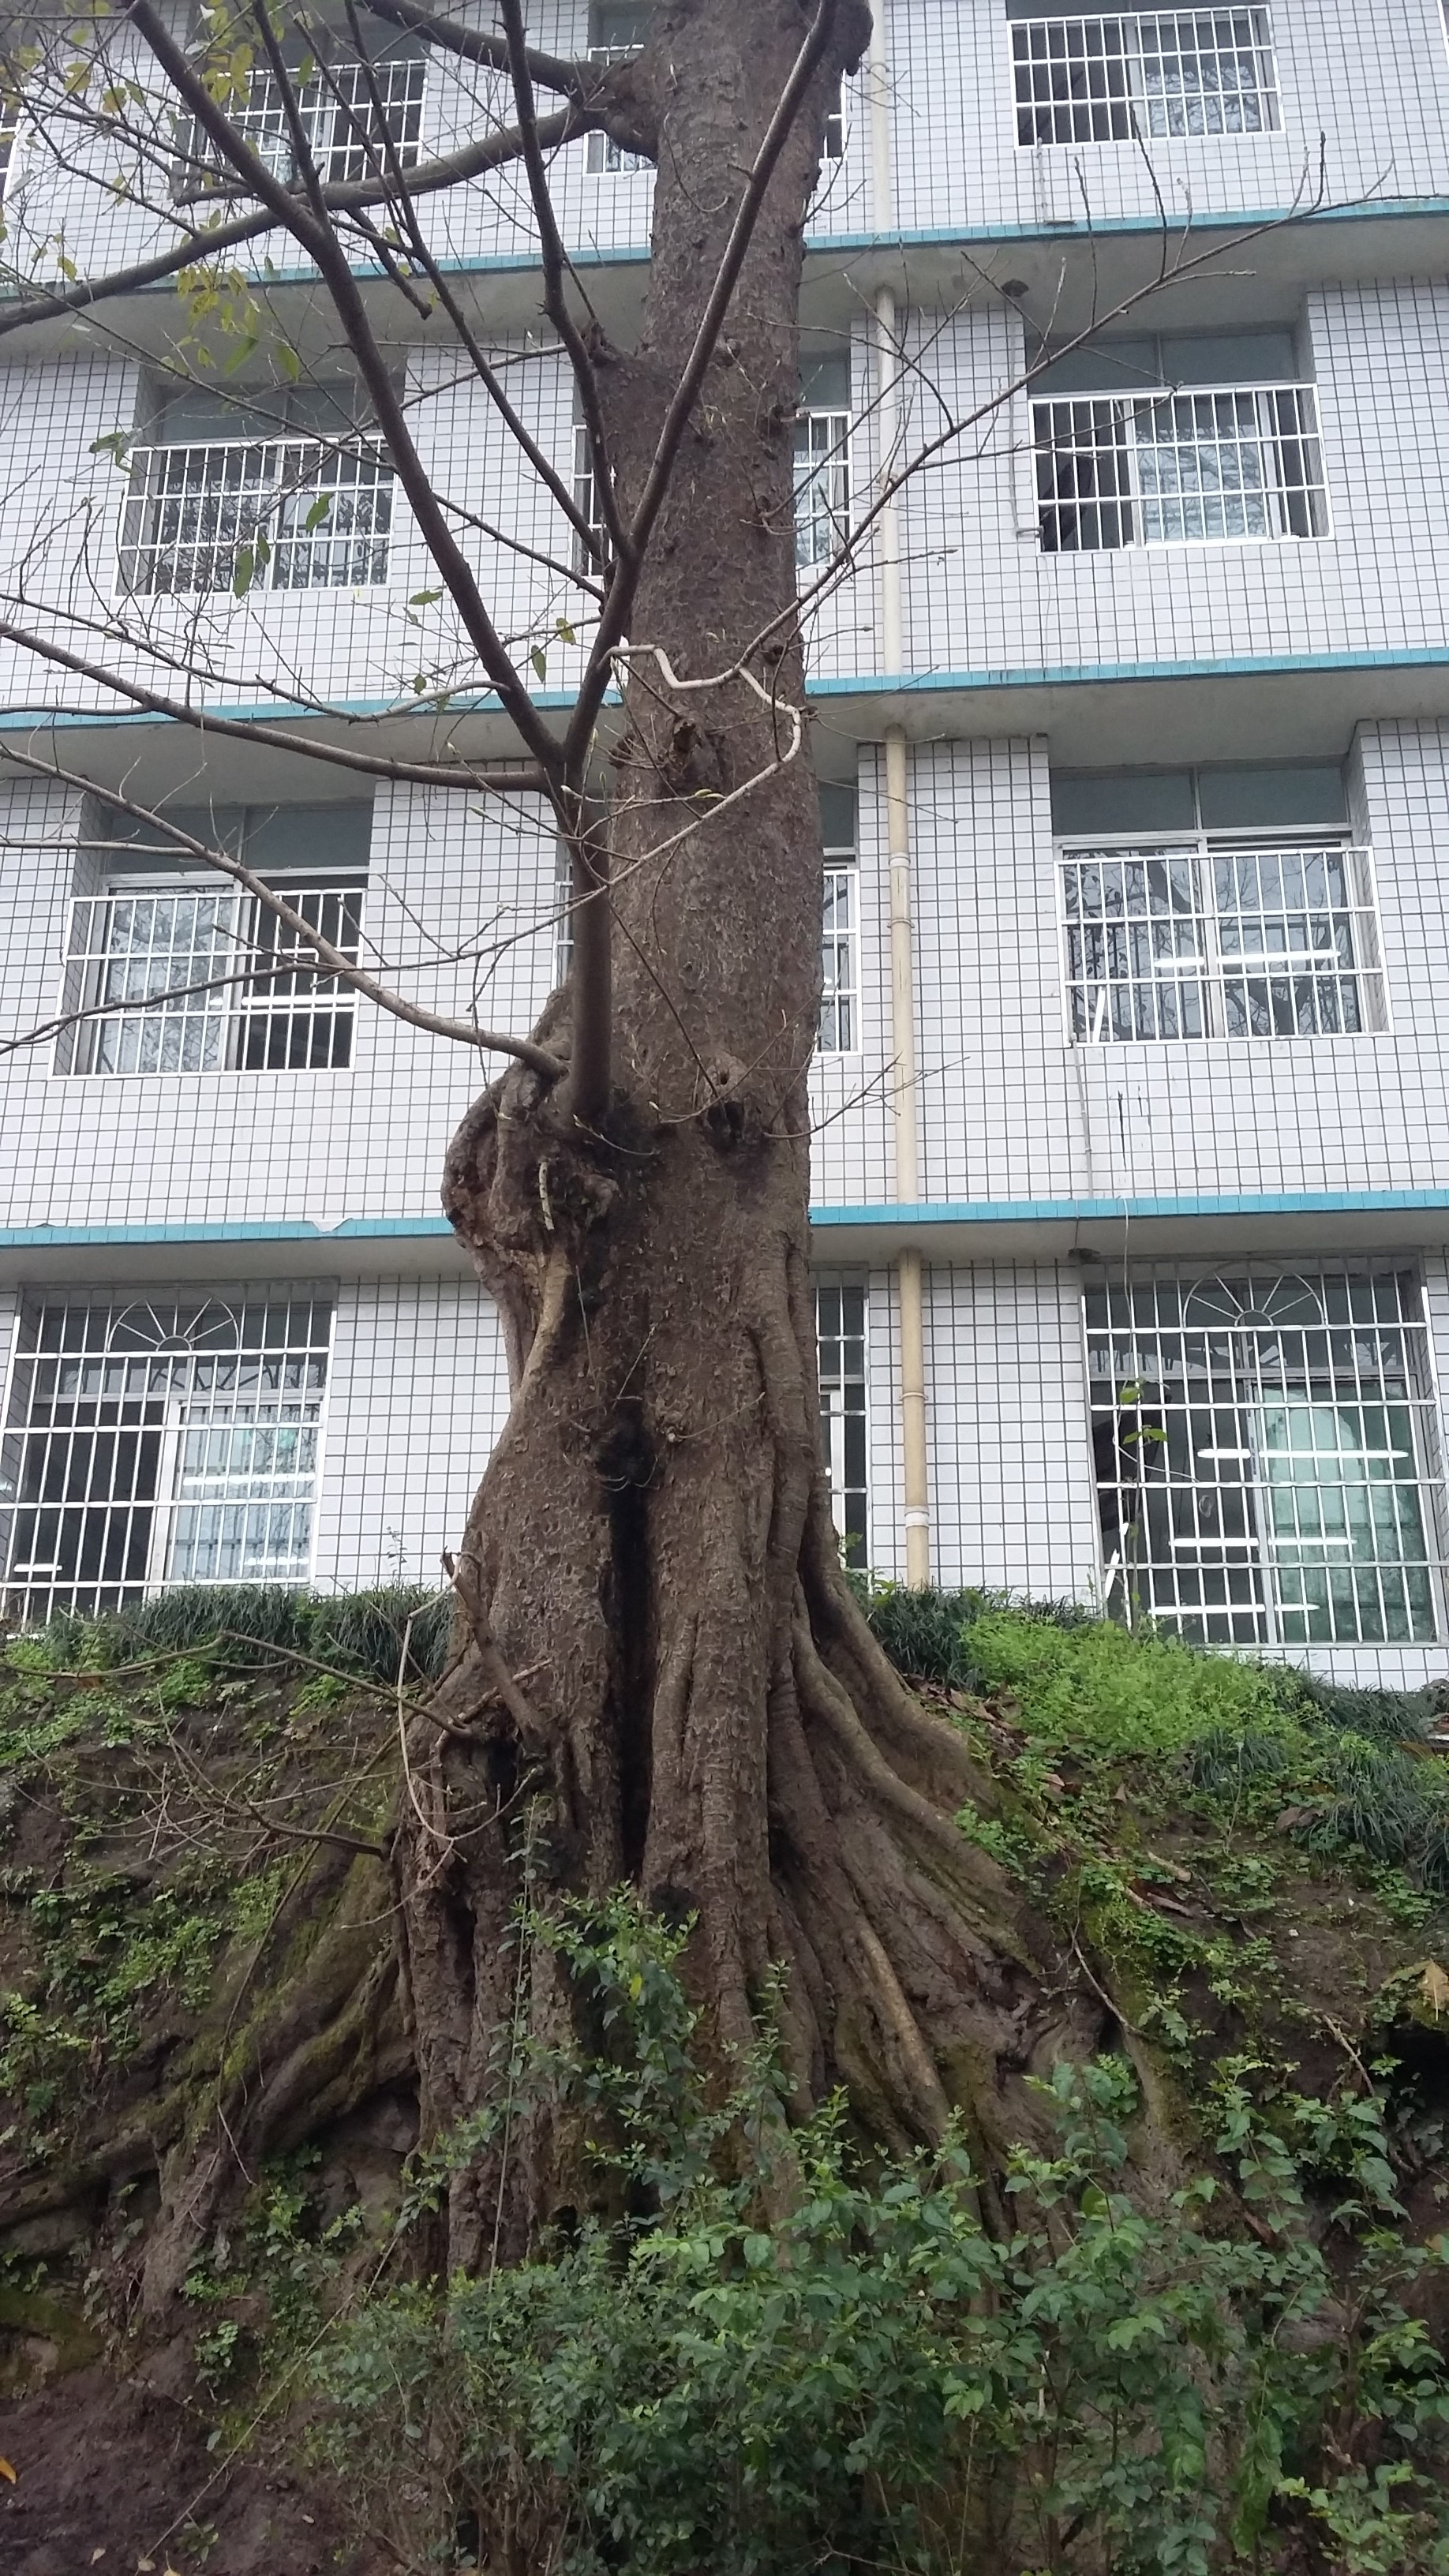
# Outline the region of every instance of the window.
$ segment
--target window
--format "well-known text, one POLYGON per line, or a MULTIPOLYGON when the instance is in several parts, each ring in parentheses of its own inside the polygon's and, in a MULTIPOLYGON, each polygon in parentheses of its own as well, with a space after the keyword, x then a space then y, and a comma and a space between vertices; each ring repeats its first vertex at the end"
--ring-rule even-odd
POLYGON ((575 571, 595 577, 606 567, 608 551, 607 533, 600 504, 591 443, 585 422, 576 418, 573 429, 573 497, 576 509, 598 541, 600 552, 596 557, 575 531, 573 541, 573 562, 575 571))
POLYGON ((13 160, 20 119, 20 99, 14 90, 0 85, 0 199, 3 199, 13 160))
MULTIPOLYGON (((637 55, 647 40, 653 15, 651 0, 593 0, 589 13, 589 60, 603 66, 637 55)), ((623 148, 610 136, 595 132, 588 137, 586 167, 592 172, 631 172, 653 167, 648 157, 623 148)))
MULTIPOLYGON (((313 951, 263 905, 219 877, 184 876, 161 843, 146 847, 127 817, 113 820, 111 840, 89 847, 129 863, 124 875, 112 864, 102 891, 82 895, 73 903, 63 1008, 81 1016, 58 1039, 56 1072, 92 1075, 343 1068, 351 1062, 356 1002, 351 991, 313 965, 313 951)), ((176 812, 178 825, 239 851, 309 925, 352 962, 359 953, 370 809, 361 807, 176 812), (310 847, 314 870, 324 857, 352 858, 358 870, 307 883, 281 870, 310 847)))
POLYGON ((0 1556, 8 1614, 43 1619, 59 1608, 105 1611, 169 1582, 305 1582, 310 1570, 321 1422, 333 1315, 329 1300, 306 1293, 260 1291, 231 1296, 143 1296, 133 1301, 57 1297, 27 1303, 22 1316, 0 1460, 0 1556))
POLYGON ((561 841, 555 843, 553 939, 553 981, 555 989, 561 990, 567 983, 572 969, 574 946, 572 865, 567 845, 561 841))
POLYGON ((1061 874, 1068 1004, 1072 1037, 1087 1042, 1219 1037, 1255 1039, 1359 1035, 1386 1025, 1370 854, 1343 846, 1239 846, 1208 841, 1147 848, 1074 848, 1063 855, 1061 874))
POLYGON ((1181 12, 1064 18, 1010 11, 1018 142, 1024 146, 1119 142, 1189 136, 1246 136, 1278 131, 1282 120, 1266 9, 1222 7, 1181 12))
POLYGON ((866 1356, 866 1288, 823 1278, 816 1283, 818 1365, 823 1443, 830 1483, 832 1512, 846 1562, 864 1567, 868 1562, 868 1426, 866 1356))
POLYGON ((1408 1271, 1324 1267, 1290 1273, 1247 1265, 1207 1279, 1160 1268, 1086 1290, 1086 1324, 1094 1453, 1108 1609, 1130 1621, 1154 1617, 1199 1643, 1248 1647, 1427 1643, 1437 1636, 1440 1489, 1435 1418, 1418 1284, 1408 1271))
POLYGON ((802 568, 828 564, 848 541, 851 509, 850 446, 852 422, 850 406, 850 351, 847 347, 816 357, 803 367, 800 404, 796 415, 794 457, 796 564, 802 568))
MULTIPOLYGON (((391 51, 373 60, 341 60, 294 84, 298 118, 316 174, 324 187, 355 182, 418 162, 427 64, 422 53, 391 51)), ((244 103, 229 112, 238 132, 277 178, 294 185, 300 174, 292 126, 274 73, 261 67, 251 74, 244 103)), ((227 175, 226 167, 210 138, 193 128, 182 185, 194 183, 196 170, 227 175)))
POLYGON ((1032 405, 1041 548, 1048 552, 1119 550, 1132 546, 1315 538, 1327 533, 1328 522, 1314 390, 1306 385, 1219 388, 1142 398, 1093 397, 1037 402, 1032 405))
POLYGON ((824 867, 822 946, 822 992, 818 1050, 822 1054, 847 1054, 859 1048, 858 874, 854 791, 828 785, 820 790, 824 867))
POLYGON ((386 453, 354 422, 358 399, 351 388, 318 386, 277 392, 264 415, 201 389, 178 391, 163 402, 147 435, 128 455, 130 490, 121 515, 120 576, 126 591, 146 595, 372 586, 387 580, 394 476, 386 453))

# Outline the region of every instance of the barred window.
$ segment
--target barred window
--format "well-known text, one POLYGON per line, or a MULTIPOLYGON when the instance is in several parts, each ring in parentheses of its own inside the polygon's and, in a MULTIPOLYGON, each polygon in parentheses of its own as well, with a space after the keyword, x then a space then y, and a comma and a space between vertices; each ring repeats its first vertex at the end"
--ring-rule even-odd
POLYGON ((1242 1647, 1428 1643, 1441 1634, 1442 1480, 1426 1331, 1417 1279, 1407 1270, 1318 1266, 1290 1271, 1249 1264, 1212 1278, 1161 1267, 1087 1289, 1086 1324, 1093 1442, 1108 1610, 1131 1621, 1154 1618, 1199 1643, 1242 1647))
POLYGON ((332 1304, 310 1292, 260 1289, 229 1295, 35 1298, 23 1307, 0 1453, 0 1560, 5 1608, 10 1616, 42 1620, 61 1608, 97 1612, 115 1608, 167 1583, 304 1582, 310 1572, 322 1415, 330 1356, 332 1304))
POLYGON ((816 1281, 817 1344, 822 1431, 835 1526, 846 1562, 863 1567, 869 1563, 868 1426, 866 1335, 867 1294, 864 1286, 823 1277, 816 1281))
POLYGON ((1370 853, 1344 846, 1253 847, 1207 841, 1150 848, 1072 849, 1063 856, 1061 876, 1068 1010, 1073 1039, 1090 1043, 1216 1037, 1259 1039, 1359 1035, 1384 1027, 1386 1017, 1370 853))
MULTIPOLYGON (((121 877, 113 865, 103 890, 78 896, 72 908, 62 1007, 69 1020, 56 1044, 56 1073, 93 1076, 345 1068, 351 1063, 356 1011, 352 990, 317 966, 313 948, 252 895, 215 878, 155 873, 168 859, 163 844, 146 851, 131 831, 101 847, 137 866, 138 880, 121 877), (150 881, 138 878, 149 857, 150 881)), ((272 872, 275 860, 309 841, 367 852, 368 807, 176 813, 181 827, 242 852, 298 915, 351 963, 359 954, 365 884, 363 869, 309 885, 272 872)))
POLYGON ((573 566, 575 571, 595 577, 605 568, 608 546, 607 531, 600 502, 593 452, 586 423, 576 418, 573 429, 573 460, 572 495, 576 509, 597 541, 599 552, 596 556, 575 531, 573 541, 573 566))
POLYGON ((1315 392, 1305 385, 1210 389, 1138 399, 1095 396, 1032 405, 1041 548, 1048 552, 1119 550, 1132 546, 1316 538, 1329 532, 1315 392))
POLYGON ((818 1048, 821 1054, 850 1054, 860 1047, 858 873, 856 837, 856 801, 853 789, 825 784, 819 791, 824 859, 822 942, 822 993, 818 1048))
MULTIPOLYGON (((427 70, 424 54, 392 51, 366 62, 354 58, 314 69, 308 78, 293 84, 298 120, 310 159, 323 186, 339 185, 385 174, 394 164, 407 168, 419 160, 427 70)), ((232 124, 275 176, 292 186, 301 176, 293 129, 276 76, 267 67, 252 72, 244 100, 228 109, 232 124)), ((227 166, 210 136, 193 127, 186 150, 190 169, 226 175, 227 166)))
POLYGON ((373 586, 387 581, 394 475, 384 451, 371 445, 335 449, 304 440, 228 441, 201 445, 171 444, 133 449, 129 460, 130 492, 123 509, 120 555, 121 585, 132 594, 153 595, 373 586))
POLYGON ((2 200, 11 169, 19 127, 21 110, 19 97, 12 91, 0 87, 0 198, 2 200))
POLYGON ((1188 136, 1250 136, 1278 131, 1282 122, 1268 11, 1262 8, 1231 7, 1099 17, 1014 16, 1011 31, 1018 141, 1023 146, 1121 142, 1188 136))
POLYGON ((851 415, 847 409, 805 408, 796 415, 794 465, 796 561, 801 568, 826 564, 841 552, 849 538, 851 506, 850 449, 851 415))

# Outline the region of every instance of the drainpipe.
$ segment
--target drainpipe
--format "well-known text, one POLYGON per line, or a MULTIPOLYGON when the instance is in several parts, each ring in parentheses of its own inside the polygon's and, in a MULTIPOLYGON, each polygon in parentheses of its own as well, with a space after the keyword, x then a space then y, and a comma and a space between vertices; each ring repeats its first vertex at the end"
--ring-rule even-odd
MULTIPOLYGON (((902 726, 890 725, 885 734, 887 845, 889 866, 895 1197, 903 1205, 918 1204, 919 1186, 910 829, 906 738, 902 726)), ((925 1375, 922 1255, 912 1246, 898 1254, 897 1281, 901 1352, 903 1485, 907 1584, 919 1590, 931 1580, 930 1522, 925 1417, 925 1375)), ((894 229, 886 0, 875 0, 870 60, 873 225, 878 237, 894 229)), ((896 298, 885 286, 874 299, 878 437, 882 488, 898 467, 901 430, 896 298)), ((879 521, 881 665, 890 677, 904 670, 904 647, 899 508, 893 498, 885 503, 879 521)))

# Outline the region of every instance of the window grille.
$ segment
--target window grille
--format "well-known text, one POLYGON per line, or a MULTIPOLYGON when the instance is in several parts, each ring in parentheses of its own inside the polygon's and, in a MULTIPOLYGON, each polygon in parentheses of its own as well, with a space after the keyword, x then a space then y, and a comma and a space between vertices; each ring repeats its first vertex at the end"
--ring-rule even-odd
POLYGON ((854 850, 827 849, 825 853, 822 937, 822 994, 818 1048, 823 1055, 853 1053, 859 1045, 858 869, 854 850))
MULTIPOLYGON (((356 1006, 351 990, 310 963, 314 953, 257 899, 238 891, 175 880, 164 886, 118 886, 74 903, 66 975, 65 1010, 85 1014, 58 1040, 56 1072, 90 1075, 344 1068, 350 1063, 356 1006)), ((297 889, 280 883, 275 891, 352 963, 358 957, 364 889, 356 883, 297 889)))
POLYGON ((1130 1622, 1151 1617, 1204 1644, 1246 1647, 1428 1643, 1438 1636, 1443 1492, 1428 1350, 1417 1281, 1406 1270, 1317 1267, 1291 1274, 1249 1263, 1215 1278, 1159 1269, 1086 1290, 1086 1323, 1093 1443, 1108 1608, 1130 1622))
POLYGON ((1189 136, 1247 136, 1279 131, 1282 115, 1267 10, 1230 7, 1106 17, 1037 17, 1014 20, 1011 30, 1019 145, 1028 146, 1118 142, 1189 136))
POLYGON ((817 1347, 823 1446, 829 1476, 833 1517, 846 1562, 863 1567, 869 1563, 868 1463, 868 1398, 866 1352, 867 1293, 863 1286, 821 1279, 816 1282, 817 1347))
POLYGON ((1088 397, 1032 405, 1041 547, 1046 552, 1114 550, 1143 545, 1316 538, 1329 531, 1314 389, 1300 385, 1206 390, 1138 398, 1088 397))
POLYGON ((8 1615, 42 1620, 61 1608, 93 1612, 115 1608, 167 1583, 304 1582, 310 1572, 320 1437, 333 1322, 330 1301, 304 1293, 262 1292, 241 1296, 37 1301, 23 1311, 0 1458, 0 1550, 8 1615))
POLYGON ((307 439, 262 442, 235 440, 196 445, 169 444, 137 449, 130 455, 130 492, 124 506, 120 550, 121 582, 126 591, 146 595, 371 586, 387 581, 393 493, 392 467, 382 449, 331 447, 307 439))
POLYGON ((555 844, 553 940, 553 980, 555 989, 562 989, 567 983, 571 972, 574 948, 572 867, 568 847, 561 841, 555 844))
POLYGON ((596 539, 601 552, 595 557, 575 531, 573 546, 574 570, 595 577, 605 568, 608 552, 608 538, 600 502, 592 449, 587 426, 577 419, 574 424, 573 477, 573 498, 579 514, 596 539))
POLYGON ((1072 1038, 1082 1042, 1359 1035, 1384 1027, 1386 1019, 1370 853, 1332 846, 1255 848, 1206 842, 1131 849, 1072 849, 1063 858, 1061 873, 1068 1008, 1072 1038))
MULTIPOLYGON (((293 85, 299 123, 313 167, 324 187, 360 181, 397 165, 407 168, 419 160, 426 78, 425 56, 398 52, 365 62, 354 59, 337 63, 293 85)), ((259 68, 251 75, 244 100, 227 110, 233 126, 275 176, 291 186, 301 178, 293 131, 276 77, 269 68, 259 68)), ((207 172, 226 172, 227 166, 211 137, 195 127, 188 142, 188 163, 207 172)))
POLYGON ((794 466, 796 561, 801 568, 827 564, 842 550, 849 537, 851 502, 849 445, 852 418, 847 410, 806 408, 796 414, 794 466))
POLYGON ((17 95, 0 90, 0 198, 2 200, 13 160, 20 119, 20 102, 17 95))

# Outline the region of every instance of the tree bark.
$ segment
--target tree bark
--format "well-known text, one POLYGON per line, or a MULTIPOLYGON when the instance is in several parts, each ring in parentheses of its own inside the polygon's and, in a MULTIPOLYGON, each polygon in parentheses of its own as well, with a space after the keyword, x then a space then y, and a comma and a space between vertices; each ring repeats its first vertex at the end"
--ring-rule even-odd
MULTIPOLYGON (((525 1885, 597 1893, 630 1880, 653 1905, 695 1918, 689 1969, 720 2057, 751 2044, 754 2008, 773 1965, 785 1968, 782 2042, 793 2114, 843 2082, 865 2127, 891 2148, 932 2138, 959 2104, 991 2163, 1032 2124, 1023 2078, 1062 2047, 1081 2053, 1101 2017, 1050 1989, 1045 1943, 993 1863, 956 1831, 951 1812, 979 1788, 963 1744, 912 1700, 879 1652, 840 1572, 821 1450, 808 1232, 808 1072, 819 1003, 822 848, 809 750, 782 760, 804 694, 799 638, 777 622, 795 599, 793 447, 803 233, 829 102, 869 34, 861 0, 840 0, 833 48, 781 158, 644 567, 633 628, 610 842, 614 969, 612 1092, 604 1119, 583 1125, 568 1092, 516 1067, 468 1115, 449 1153, 444 1205, 505 1318, 513 1408, 474 1505, 458 1567, 460 1645, 439 1708, 487 1734, 478 1753, 417 1727, 395 1852, 425 2140, 448 2132, 497 2092, 500 2038, 523 2022, 545 2037, 569 2007, 546 1958, 526 1964, 505 1936, 525 1885), (765 629, 774 641, 747 663, 766 699, 732 674, 765 629)), ((686 0, 669 8, 635 75, 659 130, 653 265, 639 346, 596 352, 625 518, 642 488, 753 158, 810 22, 798 0, 686 0)), ((448 2261, 465 2268, 521 2253, 548 2212, 578 2196, 563 2142, 536 2130, 482 2153, 452 2177, 448 2261)), ((568 1054, 570 996, 551 1002, 538 1042, 568 1054)))

